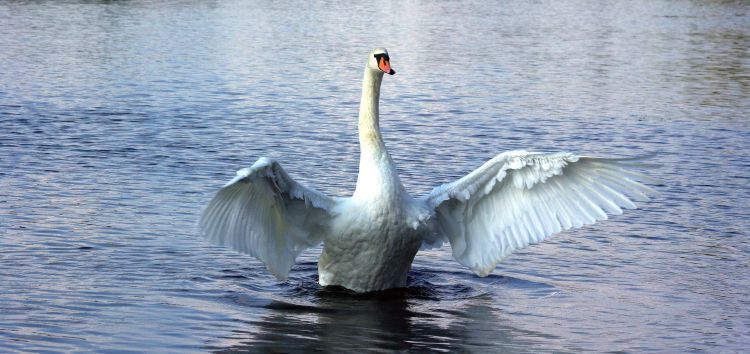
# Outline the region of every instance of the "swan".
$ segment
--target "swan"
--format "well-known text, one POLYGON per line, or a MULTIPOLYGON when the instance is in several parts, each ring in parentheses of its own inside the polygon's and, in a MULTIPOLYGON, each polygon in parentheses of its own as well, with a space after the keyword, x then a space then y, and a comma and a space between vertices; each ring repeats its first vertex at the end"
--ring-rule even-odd
POLYGON ((381 83, 385 74, 394 75, 387 49, 377 48, 370 53, 365 67, 358 125, 360 149, 359 171, 355 192, 348 198, 332 198, 298 183, 287 174, 278 161, 262 157, 250 167, 241 169, 215 195, 204 210, 199 223, 202 234, 213 242, 256 257, 280 280, 286 279, 298 255, 305 250, 323 243, 318 265, 320 286, 338 285, 359 293, 406 286, 407 274, 419 248, 435 248, 448 242, 457 261, 482 277, 491 273, 497 264, 513 252, 564 230, 580 227, 636 207, 634 202, 647 200, 655 191, 644 184, 655 181, 632 167, 649 167, 642 160, 586 157, 567 152, 547 153, 512 151, 501 153, 464 177, 433 189, 428 195, 415 198, 405 191, 379 129, 379 100, 381 83))

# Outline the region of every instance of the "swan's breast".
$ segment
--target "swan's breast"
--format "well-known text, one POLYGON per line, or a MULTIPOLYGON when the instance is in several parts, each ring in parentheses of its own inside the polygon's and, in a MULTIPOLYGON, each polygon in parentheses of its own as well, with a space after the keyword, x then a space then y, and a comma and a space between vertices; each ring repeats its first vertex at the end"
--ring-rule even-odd
POLYGON ((374 203, 363 204, 355 201, 343 209, 332 225, 331 233, 326 239, 319 261, 320 285, 340 285, 356 291, 365 291, 404 286, 411 263, 422 242, 422 235, 426 230, 425 226, 414 227, 409 221, 409 205, 385 206, 374 203))

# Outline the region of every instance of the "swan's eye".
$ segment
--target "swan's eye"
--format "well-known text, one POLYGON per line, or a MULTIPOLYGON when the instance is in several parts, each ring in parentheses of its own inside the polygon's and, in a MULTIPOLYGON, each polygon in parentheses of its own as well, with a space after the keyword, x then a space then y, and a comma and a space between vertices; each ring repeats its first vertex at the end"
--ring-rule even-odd
POLYGON ((381 58, 386 58, 384 59, 388 61, 390 60, 388 55, 384 53, 377 53, 379 54, 374 54, 374 56, 378 62, 379 62, 381 58))

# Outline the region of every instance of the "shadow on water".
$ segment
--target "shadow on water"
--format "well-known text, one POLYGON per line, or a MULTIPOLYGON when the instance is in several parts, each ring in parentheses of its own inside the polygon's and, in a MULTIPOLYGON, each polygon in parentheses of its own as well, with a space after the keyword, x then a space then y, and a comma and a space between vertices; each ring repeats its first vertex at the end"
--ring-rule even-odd
MULTIPOLYGON (((411 271, 407 288, 360 294, 338 287, 320 287, 317 283, 317 275, 313 272, 297 279, 298 285, 291 285, 283 291, 282 298, 278 298, 263 306, 267 313, 256 320, 244 322, 232 334, 227 346, 206 348, 218 352, 286 353, 291 352, 336 352, 366 348, 371 351, 462 352, 521 352, 532 350, 537 342, 534 338, 550 338, 554 336, 513 327, 513 323, 503 315, 494 302, 503 300, 477 287, 457 283, 458 278, 447 284, 432 281, 445 279, 446 275, 439 273, 411 271)), ((493 285, 522 283, 522 287, 534 286, 525 281, 495 276, 503 280, 493 285)), ((549 288, 547 284, 536 284, 537 288, 549 288)))

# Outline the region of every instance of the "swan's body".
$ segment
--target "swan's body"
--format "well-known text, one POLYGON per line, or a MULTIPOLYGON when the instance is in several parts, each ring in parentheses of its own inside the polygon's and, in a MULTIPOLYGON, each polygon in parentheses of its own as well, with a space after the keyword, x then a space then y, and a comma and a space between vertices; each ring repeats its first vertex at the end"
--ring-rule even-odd
POLYGON ((380 87, 384 73, 393 74, 386 49, 379 48, 371 53, 365 71, 359 116, 360 166, 356 189, 352 197, 333 199, 298 184, 290 178, 276 161, 262 158, 251 167, 238 171, 237 176, 218 192, 205 211, 201 223, 204 233, 214 241, 259 258, 278 279, 285 279, 299 253, 322 242, 324 247, 319 260, 319 283, 324 286, 339 285, 360 292, 406 286, 407 274, 416 253, 422 246, 437 247, 449 240, 455 259, 481 276, 489 274, 500 261, 514 251, 562 230, 589 224, 622 212, 621 208, 634 208, 633 200, 647 200, 652 190, 639 182, 648 178, 626 168, 639 165, 638 160, 586 158, 569 153, 544 154, 515 151, 500 154, 464 178, 436 188, 427 196, 415 199, 404 189, 380 133, 378 107, 380 87))

